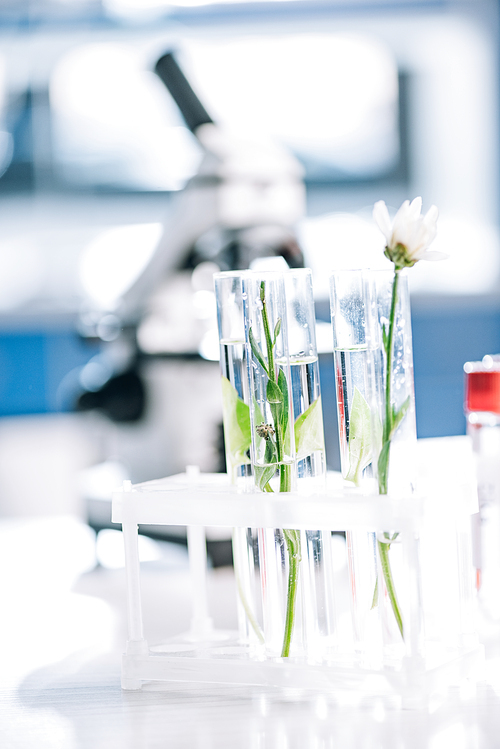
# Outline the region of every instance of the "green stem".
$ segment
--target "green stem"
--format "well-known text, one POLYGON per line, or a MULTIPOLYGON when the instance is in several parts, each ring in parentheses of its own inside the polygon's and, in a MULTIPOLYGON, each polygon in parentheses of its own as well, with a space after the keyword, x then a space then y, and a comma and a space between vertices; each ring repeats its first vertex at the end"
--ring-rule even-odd
MULTIPOLYGON (((385 418, 383 428, 383 446, 378 468, 379 493, 385 495, 388 491, 388 482, 390 451, 390 444, 393 428, 393 415, 391 399, 391 389, 395 320, 400 269, 396 268, 393 282, 388 334, 386 344, 386 371, 385 394, 385 418)), ((387 591, 401 636, 404 640, 403 622, 394 584, 389 556, 390 544, 383 543, 378 540, 378 546, 382 571, 387 591)))
POLYGON ((379 552, 383 576, 396 621, 402 638, 404 639, 404 634, 402 617, 397 599, 390 563, 389 556, 390 544, 377 541, 379 552))
POLYGON ((262 280, 261 285, 260 297, 262 304, 262 317, 266 342, 268 365, 268 376, 275 382, 277 382, 275 369, 274 358, 273 343, 269 324, 269 320, 267 312, 267 305, 265 297, 265 282, 262 280))
POLYGON ((384 427, 384 441, 388 441, 391 435, 392 427, 391 394, 393 352, 394 342, 395 315, 397 302, 399 278, 400 270, 395 270, 392 292, 390 316, 389 321, 389 328, 387 344, 386 379, 385 387, 386 395, 385 405, 386 417, 384 427))
POLYGON ((295 606, 296 602, 299 567, 301 559, 300 554, 300 538, 299 531, 293 530, 283 530, 287 547, 289 562, 289 568, 287 598, 287 604, 284 635, 281 657, 288 657, 289 655, 295 616, 295 606))
POLYGON ((291 491, 291 465, 287 464, 282 464, 280 467, 280 492, 287 492, 291 491))
MULTIPOLYGON (((274 358, 274 346, 271 334, 267 309, 267 305, 265 297, 265 283, 263 280, 261 283, 260 297, 262 304, 262 318, 266 342, 268 365, 268 377, 277 385, 277 379, 274 358)), ((275 430, 276 446, 278 462, 282 460, 282 442, 279 425, 275 422, 275 430)))
POLYGON ((387 494, 388 490, 388 480, 390 453, 390 442, 392 435, 393 424, 391 396, 393 355, 394 341, 395 316, 397 301, 397 296, 400 270, 396 270, 393 283, 389 325, 385 349, 386 357, 385 407, 385 417, 383 427, 383 447, 379 459, 378 472, 379 494, 387 494))
MULTIPOLYGON (((285 621, 285 626, 281 657, 288 657, 289 653, 295 617, 295 610, 299 570, 299 565, 301 560, 300 551, 300 535, 299 531, 293 530, 283 530, 287 547, 289 566, 288 576, 287 599, 285 621)), ((280 467, 280 492, 286 492, 291 490, 291 466, 283 463, 280 467)))
MULTIPOLYGON (((288 657, 290 649, 295 617, 295 610, 299 571, 299 567, 301 559, 300 546, 300 532, 295 530, 283 530, 284 535, 287 547, 287 551, 289 564, 285 621, 285 626, 281 657, 288 657)), ((280 467, 280 492, 286 492, 291 490, 291 466, 283 463, 280 467)), ((271 493, 273 491, 268 482, 263 489, 271 493)))
MULTIPOLYGON (((289 563, 287 598, 284 636, 281 657, 288 657, 289 653, 295 618, 295 609, 300 559, 300 533, 295 530, 284 530, 289 563)), ((272 339, 265 296, 265 283, 261 281, 260 296, 262 304, 262 320, 266 342, 268 365, 268 376, 276 385, 278 380, 275 367, 274 354, 274 343, 272 339)), ((291 465, 283 463, 283 448, 286 435, 281 433, 282 425, 275 415, 275 433, 277 457, 280 464, 280 492, 291 492, 291 465)), ((269 487, 268 483, 265 488, 269 487)))

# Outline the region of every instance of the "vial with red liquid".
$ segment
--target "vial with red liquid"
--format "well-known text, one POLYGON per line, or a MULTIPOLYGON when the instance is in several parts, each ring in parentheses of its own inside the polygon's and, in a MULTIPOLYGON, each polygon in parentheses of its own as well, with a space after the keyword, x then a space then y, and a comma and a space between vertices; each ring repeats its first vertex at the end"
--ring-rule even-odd
POLYGON ((471 437, 477 465, 479 512, 473 518, 473 562, 476 569, 476 582, 480 607, 483 613, 496 620, 500 618, 500 355, 486 355, 482 361, 468 362, 464 365, 465 379, 465 399, 464 408, 467 421, 467 434, 471 437))

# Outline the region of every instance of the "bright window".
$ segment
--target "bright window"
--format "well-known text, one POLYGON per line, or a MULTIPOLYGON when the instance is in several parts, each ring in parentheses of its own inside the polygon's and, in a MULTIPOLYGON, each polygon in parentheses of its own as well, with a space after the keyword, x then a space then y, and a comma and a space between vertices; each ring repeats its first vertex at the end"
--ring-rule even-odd
MULTIPOLYGON (((213 119, 235 134, 270 136, 290 149, 304 165, 307 179, 323 181, 356 180, 384 176, 393 170, 399 159, 398 120, 398 82, 396 64, 384 44, 368 36, 312 33, 276 36, 246 36, 205 40, 184 40, 176 58, 213 119)), ((104 43, 81 45, 62 57, 53 73, 50 86, 55 166, 62 178, 76 184, 115 186, 122 189, 157 190, 178 190, 196 172, 202 154, 194 136, 184 127, 179 111, 161 82, 146 66, 143 51, 133 45, 104 43)))

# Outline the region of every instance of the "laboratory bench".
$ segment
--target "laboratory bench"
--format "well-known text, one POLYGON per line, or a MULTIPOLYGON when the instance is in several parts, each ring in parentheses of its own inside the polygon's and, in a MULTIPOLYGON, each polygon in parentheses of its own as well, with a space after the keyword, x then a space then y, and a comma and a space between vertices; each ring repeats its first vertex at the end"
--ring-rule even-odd
MULTIPOLYGON (((120 681, 121 656, 126 642, 126 583, 118 534, 108 549, 96 556, 95 532, 75 517, 51 517, 3 519, 0 523, 1 597, 3 605, 0 620, 0 745, 6 749, 116 749, 155 747, 206 749, 226 747, 246 749, 369 748, 493 749, 499 746, 500 724, 500 626, 482 632, 487 654, 484 675, 476 685, 469 683, 454 688, 424 709, 401 709, 379 700, 376 695, 357 700, 355 693, 343 700, 318 690, 284 690, 271 687, 173 684, 145 686, 139 691, 122 691, 120 681)), ((143 613, 151 641, 188 630, 191 612, 189 570, 186 550, 176 545, 147 539, 141 570, 143 613)), ((235 583, 231 567, 209 569, 208 580, 209 604, 216 628, 236 629, 235 583)))

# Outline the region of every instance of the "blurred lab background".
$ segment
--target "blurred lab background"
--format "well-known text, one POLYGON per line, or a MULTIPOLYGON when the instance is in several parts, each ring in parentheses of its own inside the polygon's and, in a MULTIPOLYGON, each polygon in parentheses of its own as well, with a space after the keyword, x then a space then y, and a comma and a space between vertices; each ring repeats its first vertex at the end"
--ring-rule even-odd
POLYGON ((500 351, 499 134, 499 7, 496 0, 218 0, 1 0, 0 17, 0 517, 74 515, 101 529, 109 525, 109 493, 125 479, 139 482, 180 472, 190 463, 206 471, 224 470, 217 336, 212 272, 243 267, 265 256, 283 257, 291 266, 310 266, 314 273, 328 465, 338 469, 336 413, 329 319, 328 272, 334 267, 357 267, 382 263, 383 238, 371 222, 371 207, 380 198, 396 209, 404 199, 423 195, 425 211, 434 203, 440 209, 439 234, 433 247, 449 254, 447 262, 418 264, 411 273, 417 424, 420 437, 464 434, 462 364, 500 351))

